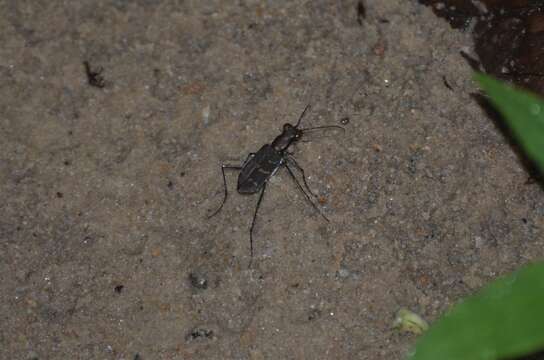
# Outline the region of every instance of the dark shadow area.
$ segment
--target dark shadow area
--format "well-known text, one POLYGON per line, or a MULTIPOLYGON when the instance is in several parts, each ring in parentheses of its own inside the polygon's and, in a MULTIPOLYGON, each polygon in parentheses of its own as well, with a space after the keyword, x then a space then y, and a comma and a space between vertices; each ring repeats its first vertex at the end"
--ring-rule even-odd
POLYGON ((544 350, 542 350, 540 351, 526 356, 511 358, 506 358, 500 360, 544 360, 544 350))
POLYGON ((510 81, 520 86, 540 94, 544 94, 544 66, 542 60, 544 56, 544 5, 543 1, 519 0, 504 1, 494 0, 482 0, 477 7, 476 2, 469 0, 419 0, 420 3, 431 7, 437 16, 447 19, 453 28, 465 30, 472 29, 475 46, 474 50, 480 61, 484 70, 491 75, 500 79, 510 81))

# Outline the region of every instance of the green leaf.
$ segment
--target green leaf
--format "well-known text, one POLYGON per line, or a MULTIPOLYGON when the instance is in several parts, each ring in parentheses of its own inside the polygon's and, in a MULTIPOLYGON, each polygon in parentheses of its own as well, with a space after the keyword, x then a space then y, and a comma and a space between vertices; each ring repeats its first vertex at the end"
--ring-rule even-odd
POLYGON ((525 91, 515 89, 501 82, 483 74, 476 74, 475 78, 486 92, 489 96, 490 100, 502 114, 505 120, 512 131, 516 138, 530 158, 534 160, 540 170, 544 172, 544 102, 536 96, 525 91))
POLYGON ((544 348, 544 262, 528 266, 508 276, 495 281, 489 285, 477 295, 468 298, 458 304, 423 335, 409 359, 414 360, 489 360, 504 359, 533 353, 544 348))

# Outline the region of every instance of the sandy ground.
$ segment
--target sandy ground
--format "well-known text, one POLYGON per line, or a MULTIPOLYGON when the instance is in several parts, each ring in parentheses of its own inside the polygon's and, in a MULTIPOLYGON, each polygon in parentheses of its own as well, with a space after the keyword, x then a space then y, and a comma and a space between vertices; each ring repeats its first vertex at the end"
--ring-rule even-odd
POLYGON ((366 17, 359 25, 356 1, 145 1, 40 2, 7 0, 0 2, 0 301, 0 359, 403 359, 416 340, 415 335, 398 333, 391 326, 396 310, 405 306, 432 322, 454 303, 498 276, 544 255, 542 236, 544 198, 538 184, 526 184, 528 175, 506 139, 470 96, 475 90, 470 69, 458 52, 472 47, 471 36, 454 31, 428 9, 406 0, 367 0, 366 17), (237 163, 279 134, 283 122, 294 122, 306 104, 313 105, 304 126, 338 124, 347 117, 346 134, 330 134, 296 146, 295 156, 306 171, 311 189, 319 195, 328 224, 308 205, 283 168, 269 183, 255 230, 255 256, 250 270, 249 229, 257 197, 236 194, 236 173, 227 174, 231 196, 220 214, 208 220, 207 215, 219 205, 222 195, 221 162, 237 163), (82 61, 89 61, 93 70, 103 66, 104 88, 89 86, 82 61))

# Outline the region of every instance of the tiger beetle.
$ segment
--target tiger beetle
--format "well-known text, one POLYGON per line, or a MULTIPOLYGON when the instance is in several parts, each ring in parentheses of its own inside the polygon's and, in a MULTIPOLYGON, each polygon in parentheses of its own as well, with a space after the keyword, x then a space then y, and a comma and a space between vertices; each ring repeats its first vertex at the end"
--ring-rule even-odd
POLYGON ((299 128, 302 120, 310 105, 306 105, 295 126, 289 123, 284 123, 282 132, 273 140, 271 144, 265 144, 255 153, 250 153, 242 165, 221 164, 221 168, 224 186, 224 195, 223 200, 218 208, 212 214, 208 216, 208 219, 213 217, 220 212, 228 197, 225 170, 236 170, 240 171, 237 183, 237 192, 244 195, 260 193, 254 213, 250 229, 250 252, 251 256, 249 267, 251 267, 253 256, 253 232, 259 208, 261 204, 268 181, 281 167, 285 167, 288 173, 311 206, 322 216, 325 221, 329 222, 329 220, 319 209, 311 199, 308 193, 317 198, 308 186, 303 168, 298 164, 293 155, 288 149, 297 142, 301 141, 303 134, 310 131, 331 128, 338 128, 345 131, 343 127, 335 125, 323 126, 307 128, 299 128), (291 166, 297 169, 302 176, 304 188, 297 179, 291 167, 291 166))

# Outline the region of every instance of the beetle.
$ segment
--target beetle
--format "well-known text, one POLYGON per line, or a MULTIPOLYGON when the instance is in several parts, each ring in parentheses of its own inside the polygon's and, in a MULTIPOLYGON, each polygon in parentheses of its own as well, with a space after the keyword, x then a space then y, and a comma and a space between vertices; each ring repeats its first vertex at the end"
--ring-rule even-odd
POLYGON ((308 193, 317 198, 317 197, 310 189, 306 181, 305 173, 303 169, 297 162, 289 150, 289 148, 301 140, 304 133, 313 130, 332 128, 346 129, 336 125, 322 126, 303 129, 299 127, 310 105, 307 105, 301 114, 296 124, 285 123, 280 134, 269 144, 265 144, 255 153, 250 153, 242 165, 221 164, 221 168, 224 186, 224 195, 223 200, 220 205, 208 218, 212 218, 220 212, 228 197, 225 170, 235 170, 240 171, 237 182, 237 192, 244 195, 248 195, 255 194, 260 192, 250 229, 250 250, 251 258, 249 266, 251 267, 251 262, 253 258, 253 233, 259 208, 261 204, 268 181, 280 168, 285 167, 289 175, 294 181, 300 191, 304 194, 305 198, 318 213, 329 223, 329 220, 319 209, 311 199, 308 193), (290 165, 297 169, 302 176, 304 187, 298 181, 290 165))

